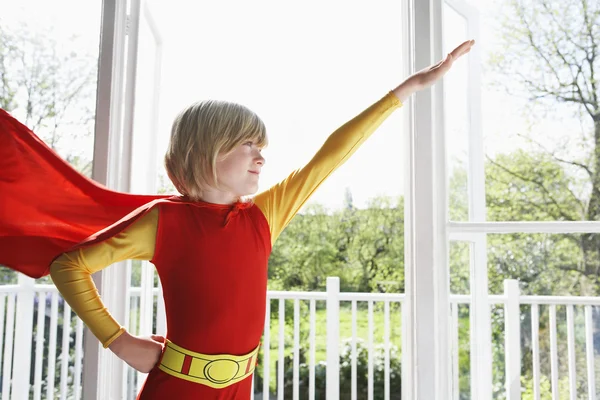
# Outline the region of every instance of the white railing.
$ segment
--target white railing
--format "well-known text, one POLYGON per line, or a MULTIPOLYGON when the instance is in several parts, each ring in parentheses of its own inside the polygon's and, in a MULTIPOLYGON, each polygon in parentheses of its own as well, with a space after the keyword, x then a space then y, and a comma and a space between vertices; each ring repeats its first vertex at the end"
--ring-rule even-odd
MULTIPOLYGON (((521 296, 517 280, 504 280, 504 295, 489 295, 489 306, 502 305, 504 314, 505 387, 507 400, 521 399, 522 389, 522 340, 524 335, 521 330, 523 319, 529 317, 531 322, 531 332, 532 384, 533 398, 539 400, 549 393, 542 393, 540 351, 540 306, 547 307, 550 371, 548 379, 551 386, 551 396, 553 400, 563 399, 565 395, 572 400, 581 398, 592 399, 599 398, 596 392, 595 375, 594 329, 592 314, 592 306, 600 307, 600 297, 560 296, 521 296), (575 307, 584 308, 585 359, 587 384, 586 393, 577 390, 576 353, 576 330, 574 314, 575 307), (568 393, 559 392, 559 358, 557 325, 560 321, 566 325, 567 335, 566 341, 567 351, 567 360, 560 360, 568 365, 568 393), (564 307, 566 316, 562 322, 557 319, 557 307, 564 307), (530 312, 522 312, 521 307, 530 307, 530 312)), ((468 295, 452 295, 450 300, 451 304, 451 331, 453 372, 452 374, 453 400, 459 400, 459 320, 458 309, 460 305, 469 306, 472 298, 468 295)))
MULTIPOLYGON (((262 384, 259 388, 261 393, 254 398, 268 400, 272 389, 272 378, 275 383, 275 392, 278 400, 283 399, 286 391, 285 384, 285 362, 286 352, 292 356, 292 380, 291 397, 295 400, 300 398, 301 382, 305 383, 309 399, 315 399, 317 391, 316 366, 326 364, 326 391, 317 397, 353 399, 364 398, 364 394, 359 397, 358 376, 359 343, 365 342, 367 354, 367 381, 366 393, 368 399, 375 399, 375 355, 376 333, 382 336, 384 366, 383 375, 383 387, 379 388, 386 400, 390 398, 391 390, 391 345, 401 348, 402 328, 400 323, 401 305, 404 298, 403 294, 353 293, 340 293, 338 278, 327 278, 327 292, 268 291, 265 327, 262 346, 262 384), (340 359, 340 339, 348 338, 350 351, 347 355, 350 368, 350 386, 346 392, 340 394, 340 359), (293 331, 291 340, 286 341, 286 302, 293 303, 293 331), (274 324, 271 320, 271 305, 276 302, 278 312, 277 347, 272 347, 271 331, 274 324), (304 330, 308 337, 308 343, 301 346, 300 342, 302 317, 300 307, 304 303, 308 308, 308 323, 304 330), (318 336, 317 327, 318 303, 324 304, 326 317, 326 328, 324 334, 318 336), (308 382, 300 378, 300 350, 308 350, 308 382), (318 337, 325 338, 320 342, 325 343, 325 358, 320 360, 317 356, 318 337), (376 332, 374 321, 376 315, 381 315, 383 322, 383 332, 376 332), (390 322, 391 310, 395 308, 398 323, 394 330, 390 322), (358 331, 359 320, 367 325, 366 335, 359 336, 358 331), (277 361, 277 371, 271 371, 271 353, 276 353, 277 361), (340 320, 345 320, 349 317, 350 326, 343 332, 340 320), (394 342, 391 337, 391 332, 399 332, 394 342), (374 312, 376 308, 380 308, 379 313, 374 312)), ((400 375, 398 370, 396 375, 399 383, 400 375)))
POLYGON ((35 285, 30 293, 25 293, 29 290, 21 285, 2 285, 0 289, 0 349, 3 349, 2 366, 2 400, 13 398, 27 398, 42 399, 81 399, 81 388, 83 323, 72 314, 70 307, 63 301, 54 285, 35 285), (28 314, 18 310, 18 302, 33 293, 33 305, 28 314), (35 325, 35 339, 33 336, 34 329, 25 331, 17 321, 26 320, 33 322, 34 314, 37 314, 35 325), (56 381, 57 363, 60 365, 58 387, 56 381), (22 368, 16 362, 26 360, 26 367, 22 368), (31 368, 33 368, 33 385, 30 384, 31 368), (59 328, 62 332, 59 342, 58 332, 59 328), (35 340, 35 346, 31 347, 31 341, 35 340), (73 328, 74 338, 70 337, 73 328), (23 345, 27 346, 24 351, 23 345))
MULTIPOLYGON (((405 327, 400 324, 404 294, 340 293, 338 278, 328 278, 327 292, 294 292, 268 291, 266 319, 259 366, 254 378, 255 399, 336 397, 352 399, 400 398, 394 388, 399 381, 399 350, 405 327)), ((64 302, 53 285, 5 285, 0 287, 0 350, 3 355, 0 366, 2 399, 18 398, 21 389, 34 399, 81 399, 83 325, 64 302), (34 300, 30 315, 18 315, 19 297, 33 290, 34 300), (27 332, 19 329, 17 321, 33 320, 33 328, 27 332), (17 369, 16 360, 28 359, 29 370, 17 369), (29 341, 30 347, 26 355, 19 346, 29 341)), ((489 306, 502 306, 504 313, 504 348, 506 372, 506 399, 521 399, 521 365, 522 319, 531 319, 531 349, 534 399, 542 398, 542 378, 550 381, 552 399, 563 398, 559 390, 559 361, 568 365, 568 397, 578 399, 577 386, 577 369, 577 335, 582 336, 578 328, 584 327, 587 386, 586 398, 596 398, 594 336, 592 307, 600 305, 600 297, 520 296, 517 280, 506 280, 504 295, 489 295, 489 306), (549 372, 544 376, 540 363, 540 319, 548 317, 549 353, 549 372), (565 310, 567 360, 559 360, 560 335, 557 331, 557 307, 565 310), (578 308, 583 308, 583 322, 577 324, 578 308), (548 309, 546 314, 540 314, 540 306, 548 309), (521 307, 530 308, 530 312, 522 312, 521 307)), ((470 307, 470 295, 451 295, 450 306, 452 364, 452 398, 459 400, 459 346, 461 338, 459 334, 459 307, 470 307)), ((140 308, 142 290, 133 287, 130 293, 133 319, 141 318, 144 313, 140 308)), ((130 371, 128 398, 133 398, 144 376, 130 371)), ((156 303, 160 294, 157 288, 152 294, 156 303)), ((151 302, 144 302, 149 307, 157 307, 151 302)))

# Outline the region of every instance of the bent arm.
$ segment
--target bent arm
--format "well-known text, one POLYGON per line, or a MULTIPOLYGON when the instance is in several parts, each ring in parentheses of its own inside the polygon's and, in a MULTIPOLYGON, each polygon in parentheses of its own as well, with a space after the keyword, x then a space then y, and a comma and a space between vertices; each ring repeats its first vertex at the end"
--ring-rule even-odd
POLYGON ((154 255, 158 217, 158 208, 155 207, 124 230, 116 235, 102 242, 60 255, 51 265, 50 272, 52 279, 65 300, 102 343, 105 348, 121 335, 125 330, 111 315, 104 305, 93 281, 91 275, 117 262, 129 259, 150 260, 154 255))

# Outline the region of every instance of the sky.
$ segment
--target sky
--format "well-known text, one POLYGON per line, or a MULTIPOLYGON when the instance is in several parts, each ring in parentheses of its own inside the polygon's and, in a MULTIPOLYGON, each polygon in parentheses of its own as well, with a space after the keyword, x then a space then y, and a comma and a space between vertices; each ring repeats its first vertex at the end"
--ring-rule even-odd
MULTIPOLYGON (((162 66, 158 123, 159 139, 155 165, 161 163, 173 118, 181 109, 198 100, 213 98, 239 102, 254 110, 266 123, 271 145, 264 151, 267 161, 261 179, 260 190, 264 190, 307 162, 331 132, 385 94, 406 77, 406 58, 402 53, 401 2, 396 0, 376 0, 371 2, 323 1, 312 0, 294 4, 263 0, 255 2, 199 2, 175 0, 169 2, 148 0, 163 41, 161 62, 162 66)), ((402 128, 407 109, 399 109, 388 119, 366 144, 316 192, 311 201, 333 209, 343 206, 345 189, 350 189, 356 206, 363 207, 376 195, 397 196, 404 194, 406 130, 402 128)), ((84 48, 97 52, 101 1, 55 0, 51 2, 36 0, 0 1, 0 21, 4 27, 27 19, 31 30, 53 25, 55 36, 69 45, 60 47, 66 51, 84 48), (76 43, 69 38, 74 31, 80 36, 76 43)), ((521 100, 484 88, 482 95, 483 128, 485 151, 491 155, 526 146, 515 134, 527 130, 521 100)), ((468 92, 469 72, 464 58, 459 61, 445 79, 446 121, 449 168, 454 168, 453 159, 466 158, 469 103, 468 92)), ((143 18, 140 45, 145 51, 138 64, 138 82, 144 83, 137 101, 138 112, 136 116, 139 144, 136 159, 137 191, 144 191, 142 166, 150 162, 148 150, 143 143, 152 120, 149 110, 152 93, 149 89, 155 48, 143 18)), ((480 16, 480 31, 474 55, 483 61, 500 50, 494 30, 493 0, 463 2, 477 8, 480 16)), ((464 18, 445 6, 444 46, 448 49, 468 38, 464 18)), ((560 120, 540 121, 535 128, 544 140, 557 141, 566 129, 574 129, 576 122, 562 115, 560 120)), ((73 144, 91 153, 90 142, 73 144)))

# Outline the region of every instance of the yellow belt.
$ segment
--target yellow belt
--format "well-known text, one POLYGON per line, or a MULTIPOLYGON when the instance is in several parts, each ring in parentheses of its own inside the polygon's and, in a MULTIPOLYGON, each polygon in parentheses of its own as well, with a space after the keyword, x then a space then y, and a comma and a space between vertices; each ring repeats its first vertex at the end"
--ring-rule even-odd
POLYGON ((259 346, 250 353, 242 356, 237 356, 224 354, 214 355, 209 355, 193 352, 178 346, 167 340, 160 364, 159 369, 168 374, 189 381, 202 384, 214 388, 223 388, 238 382, 253 374, 255 368, 259 346))

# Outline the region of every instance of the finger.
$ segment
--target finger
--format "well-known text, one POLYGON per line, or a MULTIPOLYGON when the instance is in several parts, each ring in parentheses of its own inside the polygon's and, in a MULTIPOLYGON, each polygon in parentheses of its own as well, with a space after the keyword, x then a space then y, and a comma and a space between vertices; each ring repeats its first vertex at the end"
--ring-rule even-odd
POLYGON ((450 54, 452 54, 453 58, 456 59, 465 54, 469 52, 475 43, 475 41, 473 40, 469 40, 462 43, 454 49, 452 50, 450 54))
POLYGON ((162 343, 166 342, 165 341, 165 338, 163 336, 157 335, 151 335, 152 340, 162 343))
POLYGON ((470 40, 464 42, 453 50, 452 52, 448 53, 447 57, 439 63, 433 67, 439 69, 442 75, 446 73, 451 67, 453 62, 462 56, 470 51, 475 42, 474 40, 470 40))

